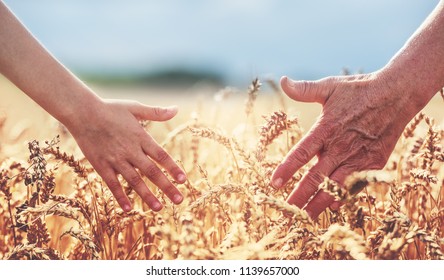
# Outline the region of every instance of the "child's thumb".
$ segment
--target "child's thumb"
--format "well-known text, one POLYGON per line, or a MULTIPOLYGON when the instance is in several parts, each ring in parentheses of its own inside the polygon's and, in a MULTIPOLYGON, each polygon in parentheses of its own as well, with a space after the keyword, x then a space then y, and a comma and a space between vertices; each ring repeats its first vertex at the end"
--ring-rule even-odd
POLYGON ((130 110, 133 115, 138 119, 141 120, 164 121, 166 121, 172 118, 177 114, 178 110, 177 106, 165 107, 150 106, 138 103, 138 104, 131 107, 130 110))

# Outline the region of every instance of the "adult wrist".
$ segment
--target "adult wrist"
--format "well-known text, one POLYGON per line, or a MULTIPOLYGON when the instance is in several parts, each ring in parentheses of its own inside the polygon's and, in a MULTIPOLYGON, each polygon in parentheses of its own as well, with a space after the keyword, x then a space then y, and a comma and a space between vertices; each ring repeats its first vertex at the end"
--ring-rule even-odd
POLYGON ((412 118, 425 107, 430 100, 436 94, 439 89, 433 82, 428 80, 428 78, 422 78, 417 69, 410 69, 406 67, 400 68, 390 63, 376 73, 376 78, 382 86, 382 90, 391 95, 395 95, 399 104, 399 109, 406 113, 408 117, 412 118))

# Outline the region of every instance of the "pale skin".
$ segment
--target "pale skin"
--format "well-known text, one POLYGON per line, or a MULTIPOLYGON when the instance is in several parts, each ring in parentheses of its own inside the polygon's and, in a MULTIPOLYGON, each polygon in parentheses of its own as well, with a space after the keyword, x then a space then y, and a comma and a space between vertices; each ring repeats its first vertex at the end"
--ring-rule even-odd
POLYGON ((318 188, 326 176, 342 185, 346 177, 356 171, 382 169, 386 163, 406 125, 430 100, 444 85, 444 1, 440 1, 436 8, 396 55, 381 70, 368 74, 332 77, 314 81, 293 81, 286 77, 281 78, 281 85, 285 93, 294 100, 304 102, 316 102, 322 104, 322 111, 318 120, 307 134, 288 154, 272 175, 272 187, 281 188, 291 177, 298 170, 316 156, 318 161, 306 173, 287 199, 288 202, 306 210, 312 218, 317 218, 328 206, 336 210, 339 206, 332 196, 318 188))
POLYGON ((75 139, 87 159, 106 183, 124 212, 131 210, 132 206, 118 179, 119 173, 153 211, 160 211, 163 206, 143 180, 145 176, 154 184, 164 192, 173 203, 178 204, 182 202, 183 198, 182 194, 164 174, 160 168, 165 169, 176 182, 183 183, 187 180, 185 173, 172 158, 139 124, 139 120, 165 121, 174 117, 178 111, 176 107, 165 108, 148 106, 134 101, 104 100, 97 95, 59 62, 33 37, 0 0, 0 72, 37 103, 58 120, 65 125, 75 139))

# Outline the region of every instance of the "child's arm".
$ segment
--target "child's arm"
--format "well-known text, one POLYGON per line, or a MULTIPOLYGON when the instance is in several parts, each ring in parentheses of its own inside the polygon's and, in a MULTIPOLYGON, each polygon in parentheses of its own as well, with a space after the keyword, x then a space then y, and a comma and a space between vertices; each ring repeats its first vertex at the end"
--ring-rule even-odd
POLYGON ((129 184, 153 210, 160 210, 163 206, 144 183, 139 173, 145 175, 155 184, 175 203, 180 203, 183 198, 179 191, 167 178, 155 163, 165 168, 174 179, 182 184, 186 179, 185 174, 174 161, 139 124, 138 120, 164 121, 173 118, 177 112, 177 108, 168 108, 152 107, 131 101, 112 101, 104 100, 99 97, 60 63, 33 37, 0 0, 0 72, 43 108, 66 126, 76 140, 84 154, 96 170, 102 177, 116 198, 120 206, 126 211, 131 210, 131 205, 118 180, 116 175, 121 174, 129 184))

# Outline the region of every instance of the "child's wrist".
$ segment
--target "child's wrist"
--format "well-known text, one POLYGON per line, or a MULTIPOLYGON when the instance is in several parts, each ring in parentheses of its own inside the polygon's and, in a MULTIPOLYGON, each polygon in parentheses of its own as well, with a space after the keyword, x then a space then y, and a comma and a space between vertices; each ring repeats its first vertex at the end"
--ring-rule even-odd
POLYGON ((60 113, 59 121, 65 125, 69 130, 77 130, 79 127, 87 125, 92 118, 103 106, 103 100, 92 92, 91 90, 87 89, 79 93, 77 98, 73 99, 75 102, 70 102, 68 106, 63 109, 60 113))

